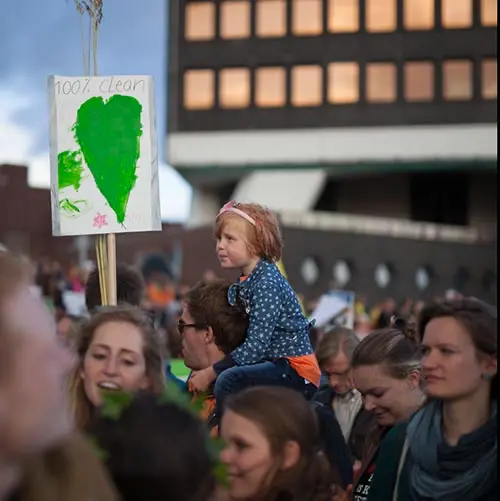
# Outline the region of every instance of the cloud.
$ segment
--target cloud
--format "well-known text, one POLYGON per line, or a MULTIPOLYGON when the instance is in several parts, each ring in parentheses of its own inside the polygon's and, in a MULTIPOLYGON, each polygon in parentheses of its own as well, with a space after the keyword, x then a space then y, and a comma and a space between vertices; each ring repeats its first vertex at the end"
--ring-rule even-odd
MULTIPOLYGON (((29 182, 38 186, 47 186, 49 182, 48 141, 47 77, 51 74, 66 75, 82 75, 83 67, 78 15, 73 0, 16 0, 3 4, 0 19, 0 134, 0 163, 9 162, 30 165, 29 182)), ((146 74, 154 76, 158 125, 158 134, 160 158, 164 159, 165 130, 166 114, 165 110, 166 38, 165 30, 167 23, 165 0, 104 0, 104 17, 100 30, 99 65, 101 74, 146 74)), ((192 189, 175 171, 164 165, 160 170, 162 210, 165 218, 186 220, 192 189)))

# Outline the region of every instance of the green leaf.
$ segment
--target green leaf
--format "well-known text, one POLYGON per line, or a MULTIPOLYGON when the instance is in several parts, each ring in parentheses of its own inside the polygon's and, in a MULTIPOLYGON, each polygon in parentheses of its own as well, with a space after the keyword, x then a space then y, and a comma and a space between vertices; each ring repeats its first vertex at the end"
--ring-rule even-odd
POLYGON ((103 391, 101 393, 103 401, 100 411, 102 417, 115 420, 119 419, 126 408, 132 403, 133 397, 133 393, 110 391, 103 391))

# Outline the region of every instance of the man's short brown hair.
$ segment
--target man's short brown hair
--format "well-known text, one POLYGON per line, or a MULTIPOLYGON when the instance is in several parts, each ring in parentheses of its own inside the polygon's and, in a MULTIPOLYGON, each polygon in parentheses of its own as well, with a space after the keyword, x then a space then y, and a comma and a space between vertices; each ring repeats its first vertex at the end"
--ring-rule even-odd
POLYGON ((241 344, 242 344, 245 338, 248 325, 248 317, 243 308, 239 305, 231 306, 228 301, 228 292, 231 282, 224 280, 217 280, 209 282, 201 282, 194 286, 187 294, 185 300, 189 313, 195 324, 201 327, 210 327, 213 332, 216 346, 226 355, 229 354, 241 344))
MULTIPOLYGON (((118 264, 116 270, 117 292, 117 300, 118 304, 125 304, 139 307, 144 299, 145 293, 145 283, 140 273, 133 268, 124 264, 118 264)), ((89 274, 85 287, 85 301, 87 309, 90 313, 94 313, 96 309, 100 307, 102 303, 98 270, 96 269, 89 274)))

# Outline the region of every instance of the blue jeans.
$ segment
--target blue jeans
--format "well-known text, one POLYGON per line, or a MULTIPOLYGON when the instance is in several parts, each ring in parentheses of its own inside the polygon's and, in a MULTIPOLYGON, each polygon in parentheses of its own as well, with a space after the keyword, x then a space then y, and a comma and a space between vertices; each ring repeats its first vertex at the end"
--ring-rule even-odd
POLYGON ((275 361, 268 361, 252 365, 233 367, 222 372, 218 377, 215 383, 214 392, 219 417, 223 411, 226 399, 229 395, 253 386, 277 386, 286 387, 295 390, 304 395, 307 400, 311 400, 317 390, 316 386, 306 382, 290 365, 287 359, 283 358, 275 361))

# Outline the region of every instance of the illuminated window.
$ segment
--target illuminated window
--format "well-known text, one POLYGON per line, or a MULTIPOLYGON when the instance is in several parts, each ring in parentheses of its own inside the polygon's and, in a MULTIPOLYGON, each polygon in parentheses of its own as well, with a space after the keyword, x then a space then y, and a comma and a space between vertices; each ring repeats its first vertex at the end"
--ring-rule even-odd
POLYGON ((298 107, 317 106, 322 103, 322 70, 320 66, 308 65, 296 66, 292 68, 291 77, 292 75, 291 101, 292 105, 298 107))
POLYGON ((403 10, 404 20, 404 26, 406 30, 429 30, 433 28, 435 22, 434 18, 435 6, 435 0, 404 0, 403 10))
POLYGON ((481 0, 481 21, 482 25, 490 27, 497 27, 497 6, 498 8, 497 0, 481 0))
POLYGON ((405 64, 404 71, 404 86, 405 100, 413 102, 432 101, 434 97, 434 68, 433 63, 421 61, 423 62, 409 62, 405 64))
POLYGON ((219 103, 222 108, 244 108, 249 106, 250 102, 250 71, 246 68, 228 68, 220 71, 219 78, 219 103))
POLYGON ((482 97, 485 99, 497 99, 497 59, 489 59, 482 62, 482 97))
POLYGON ((286 4, 285 0, 258 0, 256 4, 256 35, 259 37, 281 37, 286 35, 286 4))
POLYGON ((368 32, 391 32, 396 30, 397 24, 397 0, 366 0, 366 28, 368 32))
POLYGON ((322 4, 321 0, 293 0, 292 23, 292 30, 294 35, 305 36, 312 36, 321 34, 323 30, 322 15, 322 4))
POLYGON ((184 75, 184 107, 188 109, 197 110, 213 108, 214 103, 214 72, 209 69, 201 69, 199 70, 188 70, 184 75))
POLYGON ((470 100, 473 95, 472 70, 472 63, 467 60, 455 60, 451 61, 445 61, 443 67, 443 97, 448 100, 470 100))
POLYGON ((472 0, 441 0, 442 16, 442 25, 447 29, 459 29, 470 28, 472 25, 473 16, 472 7, 472 0))
POLYGON ((353 62, 340 62, 336 63, 331 63, 328 67, 328 101, 331 103, 345 104, 359 102, 359 67, 357 63, 353 62))
POLYGON ((328 28, 330 32, 336 33, 355 32, 359 31, 359 5, 358 0, 329 0, 328 7, 328 28))
POLYGON ((190 41, 212 40, 215 36, 215 5, 211 2, 191 2, 186 5, 185 16, 185 38, 190 41))
POLYGON ((250 5, 248 1, 236 0, 229 0, 221 2, 220 7, 221 21, 220 30, 220 34, 223 39, 235 39, 248 38, 250 35, 250 5))
POLYGON ((397 89, 396 80, 397 76, 396 71, 396 66, 392 63, 370 63, 367 65, 366 76, 366 97, 367 101, 375 103, 385 103, 395 101, 397 96, 397 89))
POLYGON ((256 70, 255 89, 255 102, 258 107, 283 107, 286 103, 286 73, 284 68, 278 67, 268 67, 266 68, 259 68, 256 70))

